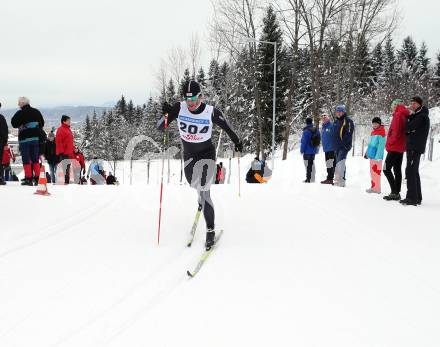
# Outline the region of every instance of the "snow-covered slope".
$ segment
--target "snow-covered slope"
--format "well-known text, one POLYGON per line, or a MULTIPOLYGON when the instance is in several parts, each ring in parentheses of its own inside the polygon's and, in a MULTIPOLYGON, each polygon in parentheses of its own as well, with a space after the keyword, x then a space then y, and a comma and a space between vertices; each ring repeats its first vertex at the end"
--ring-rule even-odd
MULTIPOLYGON (((266 185, 242 185, 241 198, 237 195, 236 164, 234 160, 231 185, 213 186, 213 197, 217 213, 217 226, 226 230, 220 245, 196 278, 188 281, 185 272, 194 265, 202 249, 204 228, 200 222, 195 244, 190 250, 184 246, 196 209, 196 194, 186 185, 179 185, 177 172, 165 190, 161 247, 156 244, 159 187, 155 176, 147 186, 140 178, 145 174, 137 169, 133 186, 50 186, 51 197, 33 196, 34 188, 11 185, 0 188, 2 202, 0 237, 0 347, 31 346, 271 346, 337 346, 438 347, 440 342, 440 280, 438 276, 440 237, 437 225, 440 205, 439 184, 440 162, 422 162, 424 205, 420 207, 404 207, 364 193, 369 181, 367 161, 360 158, 348 158, 348 185, 345 189, 314 184, 303 185, 304 167, 299 155, 291 155, 286 162, 277 161, 273 181, 266 185)), ((323 157, 318 157, 319 178, 324 175, 323 157)), ((242 177, 251 157, 242 160, 242 177)))

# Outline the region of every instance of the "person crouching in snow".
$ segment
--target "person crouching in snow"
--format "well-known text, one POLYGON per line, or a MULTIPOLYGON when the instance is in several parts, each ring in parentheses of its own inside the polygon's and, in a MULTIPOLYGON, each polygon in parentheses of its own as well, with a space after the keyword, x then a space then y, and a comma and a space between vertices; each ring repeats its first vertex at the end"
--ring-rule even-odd
POLYGON ((384 152, 386 140, 386 136, 385 129, 379 117, 375 117, 372 121, 373 130, 370 137, 370 141, 364 158, 370 159, 371 188, 366 190, 367 193, 374 193, 381 194, 381 181, 382 163, 384 156, 384 152))

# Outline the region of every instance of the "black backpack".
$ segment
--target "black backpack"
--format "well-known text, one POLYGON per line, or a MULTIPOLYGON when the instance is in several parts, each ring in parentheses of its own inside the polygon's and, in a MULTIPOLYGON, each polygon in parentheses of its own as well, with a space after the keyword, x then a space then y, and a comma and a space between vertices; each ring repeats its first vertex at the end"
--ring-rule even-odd
POLYGON ((312 132, 311 143, 313 147, 319 147, 321 143, 321 137, 319 131, 317 129, 313 129, 312 132))

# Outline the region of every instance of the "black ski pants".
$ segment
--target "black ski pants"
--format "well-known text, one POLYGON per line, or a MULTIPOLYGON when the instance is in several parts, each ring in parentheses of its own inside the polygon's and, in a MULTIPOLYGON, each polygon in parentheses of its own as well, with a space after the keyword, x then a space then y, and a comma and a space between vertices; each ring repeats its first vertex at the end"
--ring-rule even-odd
POLYGON ((198 203, 202 208, 207 228, 213 230, 215 227, 215 215, 214 206, 210 196, 210 187, 213 181, 216 169, 216 162, 215 149, 213 146, 210 150, 200 153, 188 153, 184 152, 184 156, 185 168, 184 167, 185 176, 190 186, 196 189, 198 193, 198 203))
POLYGON ((403 153, 393 152, 388 152, 385 162, 384 174, 388 180, 391 190, 392 194, 400 194, 401 190, 402 178, 402 169, 403 153))

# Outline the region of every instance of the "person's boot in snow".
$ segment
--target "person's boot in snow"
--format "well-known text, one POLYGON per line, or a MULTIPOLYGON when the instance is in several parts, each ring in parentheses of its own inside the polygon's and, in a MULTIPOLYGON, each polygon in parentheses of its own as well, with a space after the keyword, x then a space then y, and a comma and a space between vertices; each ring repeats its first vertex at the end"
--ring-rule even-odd
POLYGON ((214 245, 215 243, 215 231, 209 228, 206 234, 206 238, 205 247, 208 252, 214 245))
POLYGON ((399 193, 390 193, 389 195, 385 196, 384 195, 384 200, 389 201, 400 201, 401 199, 401 197, 399 193))
POLYGON ((402 205, 409 206, 407 205, 414 206, 418 206, 418 203, 413 201, 409 199, 402 199, 404 200, 400 200, 400 202, 402 205))
POLYGON ((33 182, 32 178, 26 178, 22 181, 21 185, 24 186, 33 186, 33 182))
POLYGON ((328 184, 333 185, 334 183, 332 179, 327 179, 323 181, 321 181, 321 184, 328 184))
POLYGON ((0 185, 6 185, 6 182, 2 179, 0 179, 0 185))
POLYGON ((371 188, 368 189, 366 189, 366 192, 371 194, 372 193, 379 194, 381 193, 371 188))

